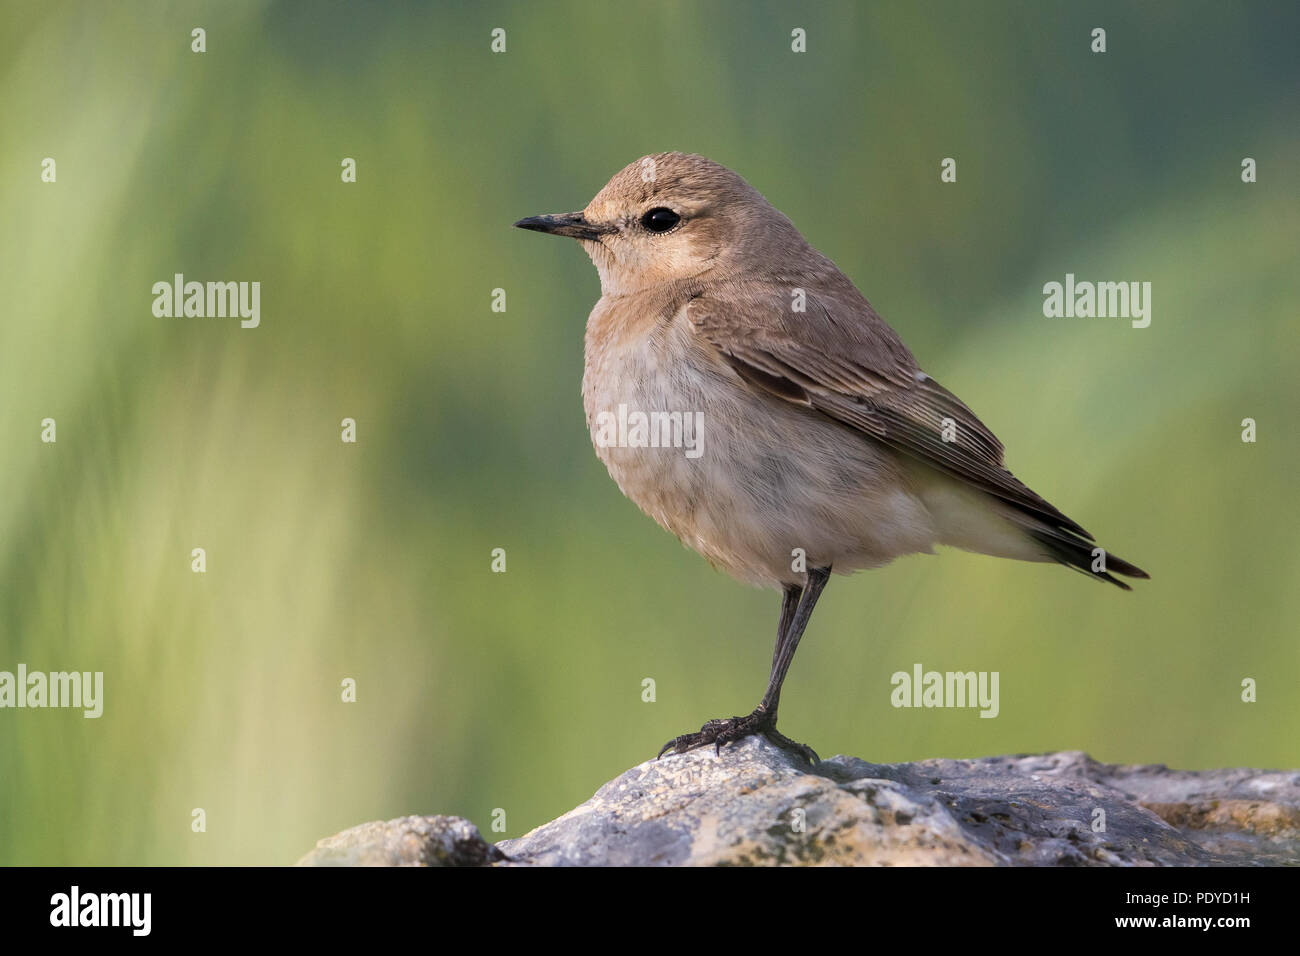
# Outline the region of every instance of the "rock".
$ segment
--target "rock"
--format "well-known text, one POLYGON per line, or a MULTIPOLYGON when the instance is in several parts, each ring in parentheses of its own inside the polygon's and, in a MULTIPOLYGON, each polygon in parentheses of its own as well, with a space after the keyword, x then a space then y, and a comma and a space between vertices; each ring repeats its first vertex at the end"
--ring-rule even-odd
POLYGON ((1300 772, 1265 772, 1250 770, 1172 771, 1162 766, 1106 766, 1078 752, 880 765, 841 755, 812 768, 762 738, 749 738, 716 754, 710 749, 644 762, 601 787, 589 801, 522 837, 490 847, 468 821, 450 817, 413 817, 358 827, 321 842, 302 864, 481 865, 1078 865, 1082 866, 1300 864, 1300 772))
POLYGON ((506 859, 502 853, 484 840, 475 826, 462 818, 443 816, 408 816, 389 821, 365 823, 319 841, 316 848, 298 861, 298 866, 480 866, 506 859))

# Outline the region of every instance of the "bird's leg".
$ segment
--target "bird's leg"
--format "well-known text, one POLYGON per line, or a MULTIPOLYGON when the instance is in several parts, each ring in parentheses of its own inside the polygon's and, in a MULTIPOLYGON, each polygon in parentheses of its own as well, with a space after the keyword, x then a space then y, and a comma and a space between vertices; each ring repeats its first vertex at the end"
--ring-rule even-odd
POLYGON ((788 585, 784 587, 781 612, 772 660, 772 669, 775 670, 781 653, 781 649, 796 611, 803 589, 797 585, 788 585))
POLYGON ((784 592, 781 617, 767 690, 757 708, 750 715, 711 720, 696 733, 681 735, 666 743, 659 753, 660 757, 670 749, 679 754, 711 743, 719 753, 722 744, 760 733, 778 745, 798 751, 812 764, 820 760, 810 747, 789 739, 776 731, 776 719, 782 685, 814 607, 831 573, 830 567, 810 569, 805 587, 787 586, 784 592))

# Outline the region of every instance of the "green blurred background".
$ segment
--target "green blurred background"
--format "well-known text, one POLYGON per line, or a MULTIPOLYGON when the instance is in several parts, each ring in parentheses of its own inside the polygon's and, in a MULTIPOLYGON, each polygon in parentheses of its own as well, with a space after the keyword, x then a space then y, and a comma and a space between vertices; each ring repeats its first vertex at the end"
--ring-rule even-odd
POLYGON ((345 826, 410 813, 463 814, 493 838, 522 835, 707 718, 749 712, 765 685, 779 600, 716 574, 624 499, 591 451, 579 395, 584 322, 600 285, 577 246, 509 228, 518 216, 578 209, 622 166, 648 152, 677 148, 707 155, 741 172, 859 285, 930 370, 1000 434, 1017 474, 1154 578, 1127 595, 1062 570, 946 551, 833 583, 813 621, 783 695, 782 730, 821 751, 891 761, 1079 748, 1104 761, 1290 767, 1300 764, 1295 415, 1300 404, 1297 6, 1265 3, 1027 4, 480 3, 6 3, 0 13, 0 449, 0 669, 103 670, 103 718, 56 710, 0 710, 0 863, 286 863, 345 826), (891 709, 889 675, 912 666, 1001 671, 1001 713, 891 709), (194 280, 260 280, 262 327, 243 331, 233 319, 155 319, 150 286, 179 272, 194 280), (1154 321, 1043 318, 1041 286, 1069 272, 1082 279, 1151 281, 1154 321), (958 183, 939 183, 940 159, 957 158, 958 183), (1089 52, 1092 27, 1108 29, 1108 53, 1089 52), (358 444, 340 443, 341 418, 358 420, 358 444), (357 159, 359 182, 340 183, 341 158, 357 159), (1244 156, 1258 160, 1258 184, 1240 182, 1244 156), (1242 678, 1259 681, 1258 703, 1240 702, 1242 678), (207 574, 190 572, 191 548, 207 549, 207 574), (489 52, 492 28, 507 29, 507 53, 489 52), (38 440, 44 417, 57 419, 57 444, 38 440), (807 30, 807 53, 790 52, 791 28, 807 30), (207 29, 207 53, 189 51, 193 27, 207 29), (57 159, 57 184, 39 181, 45 156, 57 159), (1256 445, 1239 440, 1246 416, 1259 422, 1256 445), (343 678, 357 680, 358 702, 339 701, 343 678), (507 573, 489 572, 495 547, 507 549, 507 573), (191 832, 193 808, 207 811, 207 833, 191 832), (506 810, 506 833, 491 832, 493 808, 506 810), (507 312, 489 309, 496 287, 507 290, 507 312))

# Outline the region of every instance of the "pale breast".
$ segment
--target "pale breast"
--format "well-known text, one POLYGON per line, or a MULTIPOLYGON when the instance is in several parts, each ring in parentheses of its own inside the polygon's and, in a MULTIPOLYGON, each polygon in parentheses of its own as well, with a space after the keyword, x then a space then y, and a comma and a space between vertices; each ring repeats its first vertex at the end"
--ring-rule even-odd
POLYGON ((588 426, 597 453, 624 494, 657 522, 714 564, 740 579, 764 586, 803 582, 798 553, 806 555, 806 567, 832 564, 838 572, 878 566, 901 554, 929 550, 936 537, 929 514, 910 489, 909 480, 894 453, 812 411, 752 390, 706 345, 696 339, 680 308, 665 316, 650 304, 622 298, 599 302, 588 323, 583 393, 588 426))

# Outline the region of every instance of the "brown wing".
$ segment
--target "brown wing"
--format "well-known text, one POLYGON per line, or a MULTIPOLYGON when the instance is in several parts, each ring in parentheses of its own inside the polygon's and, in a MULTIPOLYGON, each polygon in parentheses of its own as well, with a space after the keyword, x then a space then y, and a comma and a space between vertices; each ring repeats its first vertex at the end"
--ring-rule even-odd
POLYGON ((687 316, 696 333, 712 345, 747 383, 789 401, 805 405, 1003 500, 1045 522, 1092 539, 1086 531, 1014 477, 1003 465, 1003 446, 966 405, 923 372, 902 342, 841 273, 814 276, 803 289, 804 312, 793 310, 800 288, 798 278, 783 282, 734 282, 719 290, 704 290, 687 304, 687 316), (954 423, 945 440, 944 419, 954 423))

